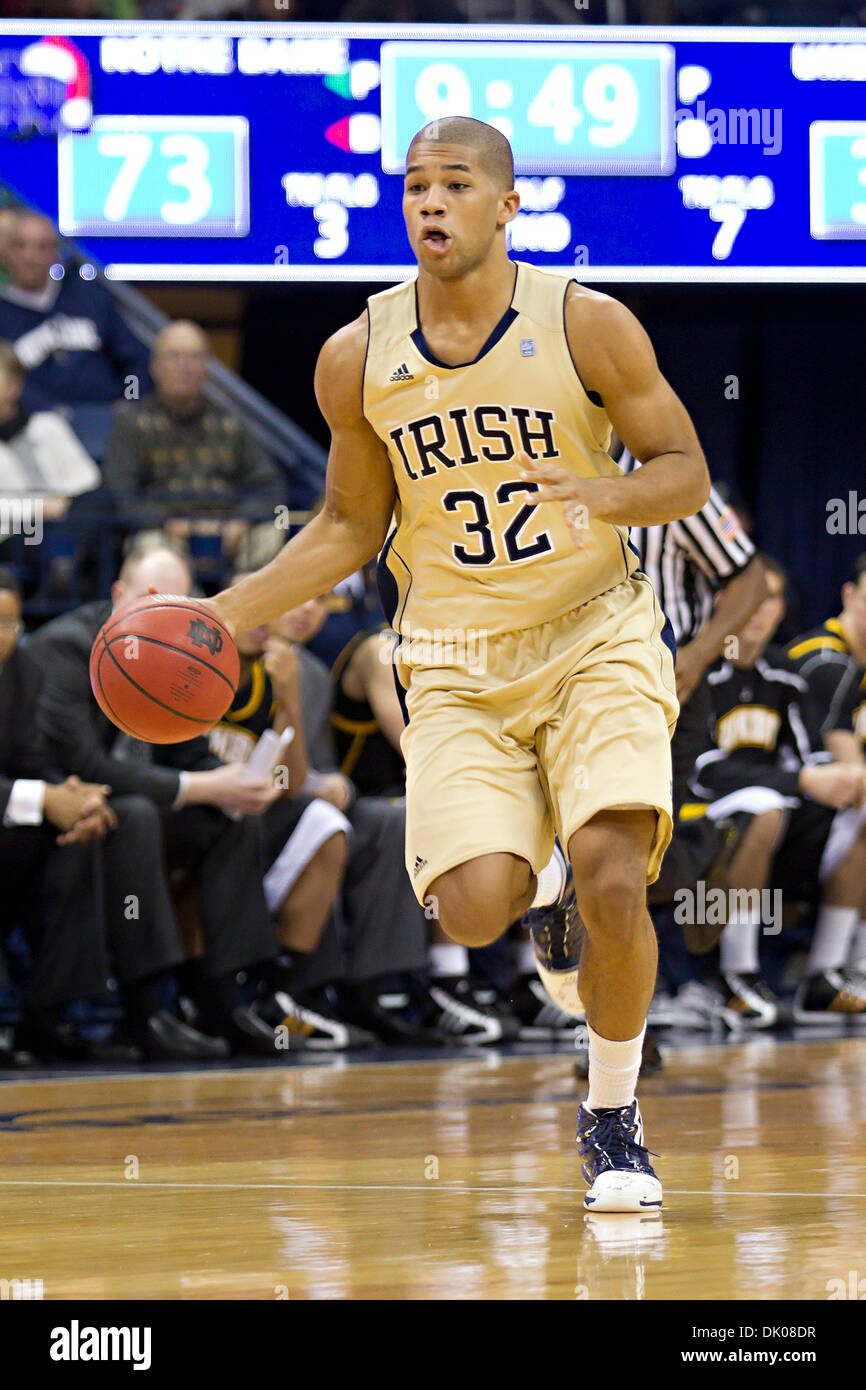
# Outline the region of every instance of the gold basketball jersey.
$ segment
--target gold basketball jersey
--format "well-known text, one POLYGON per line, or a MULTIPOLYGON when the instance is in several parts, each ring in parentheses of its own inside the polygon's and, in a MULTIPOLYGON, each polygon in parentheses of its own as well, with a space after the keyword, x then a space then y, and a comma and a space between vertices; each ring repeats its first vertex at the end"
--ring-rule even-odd
POLYGON ((590 401, 573 364, 565 334, 564 304, 571 277, 518 262, 512 303, 473 363, 445 365, 427 347, 419 323, 414 279, 369 298, 369 338, 363 389, 364 414, 388 449, 397 484, 396 524, 381 557, 386 587, 392 591, 392 624, 405 637, 452 628, 482 630, 488 635, 537 626, 579 606, 625 579, 639 564, 624 528, 593 520, 582 533, 585 548, 577 551, 566 526, 561 503, 532 503, 533 484, 522 480, 517 455, 521 449, 535 459, 548 459, 582 477, 620 475, 608 453, 612 427, 605 410, 590 401))

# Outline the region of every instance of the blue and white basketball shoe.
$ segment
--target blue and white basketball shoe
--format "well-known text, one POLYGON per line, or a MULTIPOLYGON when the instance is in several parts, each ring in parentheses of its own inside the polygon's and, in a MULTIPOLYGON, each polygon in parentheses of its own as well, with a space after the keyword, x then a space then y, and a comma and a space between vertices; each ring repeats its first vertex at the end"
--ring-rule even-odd
POLYGON ((584 930, 577 907, 571 866, 563 854, 563 860, 566 872, 564 886, 558 899, 553 904, 531 909, 524 915, 523 922, 529 928, 535 952, 537 970, 542 983, 552 1001, 567 1013, 581 1017, 585 1012, 578 993, 578 973, 581 944, 584 930))
POLYGON ((662 1186, 649 1161, 649 1151, 644 1147, 642 1123, 638 1102, 634 1099, 629 1106, 591 1110, 583 1103, 579 1109, 577 1123, 577 1144, 582 1163, 582 1173, 590 1188, 583 1202, 587 1209, 606 1212, 631 1212, 662 1208, 662 1186))

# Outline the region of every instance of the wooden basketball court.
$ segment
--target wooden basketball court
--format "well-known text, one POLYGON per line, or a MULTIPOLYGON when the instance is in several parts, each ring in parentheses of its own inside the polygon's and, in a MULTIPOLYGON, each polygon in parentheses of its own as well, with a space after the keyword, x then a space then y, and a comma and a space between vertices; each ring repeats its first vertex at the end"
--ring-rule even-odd
POLYGON ((640 1086, 648 1136, 666 1190, 662 1216, 587 1216, 573 1140, 576 1107, 586 1084, 575 1080, 573 1052, 503 1056, 478 1052, 452 1060, 347 1064, 343 1060, 255 1069, 5 1081, 0 1087, 0 1278, 40 1281, 44 1299, 626 1299, 823 1300, 863 1264, 866 1037, 781 1042, 760 1036, 735 1045, 694 1046, 668 1052, 665 1070, 640 1086))

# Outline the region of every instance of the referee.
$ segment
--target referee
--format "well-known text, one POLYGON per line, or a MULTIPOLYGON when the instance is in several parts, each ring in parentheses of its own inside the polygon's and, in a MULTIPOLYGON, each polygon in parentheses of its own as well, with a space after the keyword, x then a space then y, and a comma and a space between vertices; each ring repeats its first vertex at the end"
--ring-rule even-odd
MULTIPOLYGON (((693 800, 688 785, 698 757, 708 747, 714 712, 705 673, 725 651, 726 641, 739 632, 767 596, 766 567, 736 516, 712 486, 709 499, 698 513, 688 518, 661 525, 631 528, 629 541, 640 557, 640 568, 649 578, 676 637, 676 681, 681 710, 672 744, 674 837, 662 862, 661 874, 650 890, 650 903, 670 902, 677 889, 691 886, 710 866, 720 849, 719 829, 703 817, 681 816, 683 805, 693 800)), ((618 461, 623 472, 630 473, 641 465, 625 447, 618 461)))
MULTIPOLYGON (((662 525, 630 528, 630 543, 640 556, 640 568, 649 578, 676 639, 676 681, 681 710, 672 746, 675 807, 683 797, 697 757, 704 750, 713 710, 704 674, 724 652, 726 639, 738 633, 768 594, 765 565, 732 509, 725 504, 713 486, 707 503, 694 516, 662 525)), ((618 462, 625 474, 634 471, 640 464, 625 447, 618 462)))

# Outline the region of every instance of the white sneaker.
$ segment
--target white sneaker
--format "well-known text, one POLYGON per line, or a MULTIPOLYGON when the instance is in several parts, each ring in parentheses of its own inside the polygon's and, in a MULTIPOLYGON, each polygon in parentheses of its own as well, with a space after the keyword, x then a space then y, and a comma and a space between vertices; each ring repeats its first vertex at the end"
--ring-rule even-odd
POLYGON ((679 990, 677 998, 681 1005, 694 1013, 701 1022, 691 1025, 711 1029, 714 1023, 721 1022, 731 1031, 743 1031, 743 1021, 733 1010, 726 1007, 725 999, 720 991, 697 981, 691 981, 679 990))
POLYGON ((665 991, 659 991, 653 997, 647 1015, 647 1024, 656 1027, 706 1028, 707 1024, 707 1014, 688 1004, 687 998, 684 999, 682 991, 676 995, 672 995, 665 991))

